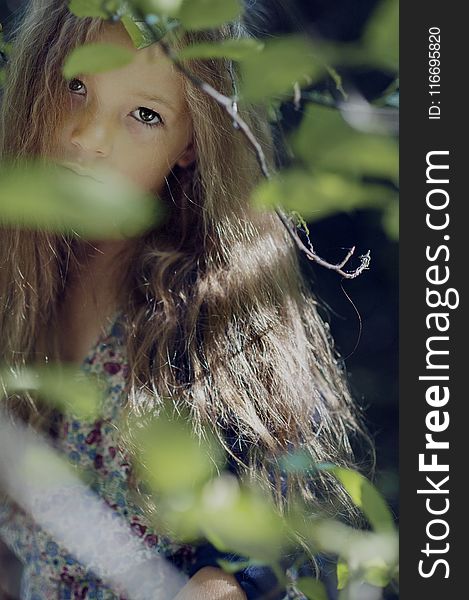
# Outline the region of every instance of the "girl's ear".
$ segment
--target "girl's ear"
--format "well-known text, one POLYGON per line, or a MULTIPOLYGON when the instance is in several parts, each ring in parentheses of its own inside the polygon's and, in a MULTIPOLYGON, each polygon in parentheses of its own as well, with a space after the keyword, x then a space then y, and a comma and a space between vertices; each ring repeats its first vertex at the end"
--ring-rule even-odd
POLYGON ((190 165, 195 159, 195 151, 194 146, 192 140, 186 148, 183 153, 179 158, 176 164, 181 167, 184 168, 190 165))

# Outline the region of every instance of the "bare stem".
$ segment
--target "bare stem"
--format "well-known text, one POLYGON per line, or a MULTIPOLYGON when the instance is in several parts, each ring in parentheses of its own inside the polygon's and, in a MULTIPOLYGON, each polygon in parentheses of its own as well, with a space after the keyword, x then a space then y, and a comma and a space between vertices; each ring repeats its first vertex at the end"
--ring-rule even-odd
MULTIPOLYGON (((272 176, 268 168, 265 155, 260 144, 247 124, 238 113, 236 100, 221 93, 212 86, 195 75, 184 67, 178 59, 177 55, 169 45, 162 39, 157 39, 155 34, 155 41, 157 41, 167 57, 171 60, 177 70, 190 80, 194 85, 216 101, 230 115, 234 127, 240 130, 249 143, 254 149, 260 169, 264 177, 269 180, 272 176)), ((369 267, 370 259, 370 251, 360 257, 361 263, 359 267, 352 271, 344 271, 343 268, 354 252, 354 247, 348 252, 344 260, 337 264, 333 264, 321 258, 311 249, 306 247, 297 233, 294 223, 283 211, 281 207, 277 206, 275 211, 294 242, 301 251, 305 253, 308 259, 326 268, 335 271, 343 277, 351 280, 356 277, 369 267)), ((143 13, 135 8, 139 16, 147 25, 150 30, 154 33, 152 25, 147 22, 143 13)), ((297 96, 297 87, 295 91, 297 96)))

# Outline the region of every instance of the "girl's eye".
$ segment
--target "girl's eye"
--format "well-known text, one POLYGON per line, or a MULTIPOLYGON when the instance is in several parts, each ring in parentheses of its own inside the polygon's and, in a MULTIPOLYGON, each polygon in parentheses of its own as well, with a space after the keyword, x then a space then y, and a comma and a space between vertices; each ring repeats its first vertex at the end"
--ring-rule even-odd
POLYGON ((136 120, 146 126, 153 127, 160 126, 164 124, 160 114, 148 108, 140 107, 133 112, 140 114, 138 118, 132 115, 136 120), (155 121, 153 120, 158 119, 155 121))
POLYGON ((79 80, 75 78, 69 82, 69 90, 75 93, 76 93, 81 90, 78 90, 77 88, 77 83, 78 85, 78 86, 82 86, 84 89, 84 83, 79 80))

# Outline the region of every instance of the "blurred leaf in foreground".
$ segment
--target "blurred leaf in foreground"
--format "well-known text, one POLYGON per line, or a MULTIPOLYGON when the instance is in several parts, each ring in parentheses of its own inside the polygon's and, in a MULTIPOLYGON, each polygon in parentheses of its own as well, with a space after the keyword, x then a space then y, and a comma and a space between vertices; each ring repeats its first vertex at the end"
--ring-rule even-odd
POLYGON ((292 142, 294 153, 315 169, 345 174, 355 177, 368 176, 385 179, 397 184, 399 163, 397 142, 393 138, 388 136, 364 133, 354 129, 345 122, 339 111, 329 108, 310 104, 306 109, 303 120, 299 128, 292 137, 292 142))
POLYGON ((271 561, 278 558, 285 543, 285 524, 265 495, 250 487, 242 486, 236 477, 227 472, 215 477, 225 465, 225 454, 216 439, 206 435, 206 439, 200 443, 188 426, 188 419, 169 417, 163 412, 135 436, 141 452, 140 472, 156 497, 159 511, 157 525, 182 540, 206 538, 220 550, 228 550, 254 559, 271 561))
POLYGON ((398 555, 398 537, 396 531, 390 531, 379 533, 355 529, 333 519, 313 519, 303 530, 305 538, 317 548, 324 552, 341 556, 348 564, 350 569, 361 567, 381 561, 390 569, 397 563, 398 555))
POLYGON ((216 469, 224 465, 224 454, 214 439, 209 437, 205 442, 200 443, 188 426, 188 421, 179 418, 169 418, 166 414, 161 414, 142 430, 138 434, 142 462, 148 469, 148 482, 157 494, 162 493, 179 493, 183 491, 190 491, 201 485, 215 474, 216 469))
POLYGON ((399 204, 396 200, 396 202, 391 202, 383 214, 382 220, 384 229, 390 239, 395 240, 399 239, 399 204))
POLYGON ((143 48, 150 45, 156 41, 155 37, 145 23, 137 22, 128 15, 122 15, 120 19, 127 32, 137 49, 143 48))
POLYGON ((366 516, 376 532, 395 532, 395 527, 392 515, 385 501, 379 492, 368 479, 355 470, 343 468, 335 465, 321 467, 321 468, 334 474, 346 489, 356 506, 360 508, 366 516))
POLYGON ((367 52, 372 61, 379 66, 397 71, 399 60, 399 4, 398 0, 382 0, 377 5, 371 17, 368 22, 362 41, 367 52))
POLYGON ((260 490, 250 486, 239 485, 235 475, 225 474, 220 477, 207 483, 203 492, 201 511, 201 524, 204 535, 217 547, 221 550, 225 549, 251 558, 269 562, 279 559, 287 543, 285 523, 276 511, 273 505, 265 495, 260 490))
POLYGON ((342 589, 346 586, 349 576, 349 571, 347 563, 343 559, 339 558, 337 562, 337 568, 336 566, 337 576, 337 589, 342 589))
POLYGON ((243 39, 230 39, 219 42, 207 42, 189 45, 181 49, 177 55, 179 59, 206 58, 216 58, 225 57, 234 60, 240 60, 262 50, 264 45, 261 41, 250 38, 243 39))
POLYGON ((221 559, 216 559, 218 564, 220 565, 225 572, 231 573, 235 573, 241 570, 243 570, 251 566, 264 566, 266 563, 263 561, 255 560, 255 559, 243 561, 238 560, 237 562, 231 562, 227 560, 221 559))
POLYGON ((102 401, 102 391, 97 380, 89 376, 73 367, 48 365, 49 366, 25 367, 17 370, 2 368, 0 372, 0 381, 8 393, 31 391, 38 394, 48 404, 76 417, 82 419, 96 420, 102 401))
POLYGON ((160 203, 154 198, 142 193, 126 179, 114 172, 95 169, 89 176, 81 175, 55 165, 47 167, 30 163, 27 167, 0 167, 0 224, 59 232, 71 231, 92 239, 120 238, 124 236, 136 236, 156 224, 162 212, 160 203))
POLYGON ((146 15, 165 16, 173 16, 177 15, 184 1, 185 0, 133 0, 146 15))
POLYGON ((329 600, 323 583, 318 580, 311 577, 299 577, 296 583, 296 586, 300 591, 304 593, 308 600, 329 600))
POLYGON ((319 59, 314 47, 308 38, 300 35, 292 34, 265 41, 262 51, 251 54, 242 61, 241 68, 241 92, 243 99, 255 102, 265 100, 274 96, 287 94, 293 97, 295 81, 301 86, 310 85, 319 79, 326 70, 325 66, 319 59))
POLYGON ((376 532, 395 532, 395 527, 392 515, 384 499, 376 488, 367 478, 357 471, 329 463, 316 463, 312 458, 302 451, 285 454, 281 459, 280 463, 282 467, 291 472, 309 472, 313 474, 322 471, 331 472, 342 484, 356 506, 361 509, 376 532))
POLYGON ((101 43, 92 43, 79 46, 68 55, 63 67, 63 74, 66 79, 71 79, 77 75, 85 73, 90 74, 103 72, 123 67, 132 62, 134 58, 134 53, 126 48, 117 45, 101 43))
POLYGON ((191 30, 206 29, 218 26, 235 19, 242 13, 242 2, 239 0, 209 0, 184 0, 179 10, 176 14, 177 17, 185 28, 191 30))
POLYGON ((69 5, 69 10, 75 15, 79 17, 97 17, 106 18, 107 14, 105 10, 103 10, 103 0, 70 0, 69 5))
POLYGON ((390 189, 381 185, 363 183, 336 173, 324 172, 313 173, 297 169, 293 169, 278 173, 270 180, 261 182, 254 190, 252 196, 253 206, 260 209, 273 207, 278 204, 289 210, 299 211, 306 220, 312 221, 321 219, 340 211, 350 211, 365 207, 370 208, 384 208, 390 200, 395 197, 395 193, 390 189))

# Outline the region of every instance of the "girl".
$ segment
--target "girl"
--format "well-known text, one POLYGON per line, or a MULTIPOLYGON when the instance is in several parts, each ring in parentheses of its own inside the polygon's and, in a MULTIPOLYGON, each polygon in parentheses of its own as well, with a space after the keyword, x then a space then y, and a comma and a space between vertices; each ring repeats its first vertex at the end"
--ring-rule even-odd
MULTIPOLYGON (((115 169, 145 191, 157 195, 167 208, 168 218, 139 238, 87 241, 78 237, 4 227, 0 239, 0 318, 2 363, 17 366, 57 361, 72 363, 107 380, 108 385, 102 417, 91 427, 64 414, 55 413, 32 397, 8 399, 13 411, 40 430, 52 435, 74 463, 97 471, 96 490, 154 553, 163 553, 190 577, 179 598, 223 599, 304 597, 292 588, 279 590, 275 575, 269 568, 251 567, 230 575, 222 572, 215 559, 221 555, 211 544, 178 545, 152 529, 148 505, 134 503, 130 491, 139 490, 132 467, 135 450, 130 430, 115 431, 118 424, 153 413, 169 395, 189 408, 193 428, 199 435, 206 423, 213 426, 237 474, 261 482, 283 512, 292 494, 298 492, 310 503, 328 499, 343 514, 354 515, 346 494, 333 478, 324 475, 313 484, 299 474, 272 473, 266 464, 293 446, 306 450, 314 460, 354 466, 350 439, 362 430, 326 326, 319 317, 316 303, 301 275, 296 249, 278 215, 252 211, 248 197, 262 176, 255 155, 223 109, 174 68, 158 44, 137 50, 121 23, 73 16, 64 0, 30 0, 13 36, 14 50, 9 61, 1 112, 1 159, 45 157, 85 175, 100 166, 115 169), (125 67, 65 81, 61 69, 67 55, 77 45, 97 41, 118 44, 134 52, 133 61, 125 67)), ((5 501, 0 509, 0 533, 25 563, 22 585, 22 598, 118 597, 110 588, 54 542, 21 510, 5 501)), ((186 60, 186 68, 224 94, 230 97, 233 83, 227 60, 186 60)), ((171 36, 171 46, 176 50, 194 42, 226 40, 250 35, 241 21, 208 31, 171 36)), ((263 110, 247 105, 240 112, 261 144, 272 171, 275 166, 272 136, 263 110)))

